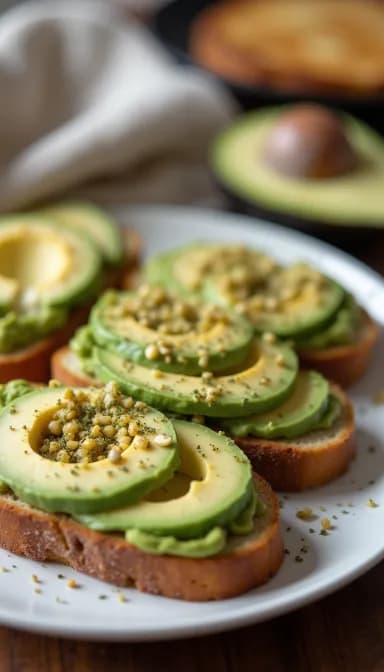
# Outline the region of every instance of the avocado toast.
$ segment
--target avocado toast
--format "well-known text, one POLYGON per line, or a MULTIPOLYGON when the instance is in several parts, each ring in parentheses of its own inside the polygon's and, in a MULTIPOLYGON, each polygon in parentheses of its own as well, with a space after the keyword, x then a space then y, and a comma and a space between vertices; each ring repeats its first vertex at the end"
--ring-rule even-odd
POLYGON ((0 476, 2 493, 0 497, 0 547, 38 561, 58 561, 98 578, 123 586, 132 585, 144 591, 176 598, 199 601, 224 598, 237 595, 264 582, 278 570, 283 556, 277 499, 265 481, 253 473, 249 461, 231 439, 197 423, 168 418, 153 408, 124 394, 114 381, 101 388, 64 388, 54 384, 37 388, 20 381, 2 387, 0 398, 5 405, 0 417, 0 476))
POLYGON ((159 287, 146 285, 133 292, 109 292, 100 299, 92 310, 89 323, 77 333, 69 348, 63 348, 55 353, 52 360, 52 375, 65 384, 88 385, 116 380, 124 392, 169 414, 177 414, 209 426, 232 437, 244 449, 259 473, 278 489, 297 490, 316 486, 335 478, 347 468, 355 450, 353 410, 346 395, 317 372, 300 372, 297 357, 292 347, 269 331, 256 335, 248 319, 230 308, 203 303, 197 297, 182 298, 159 287))
POLYGON ((116 224, 100 210, 89 204, 65 203, 40 212, 2 215, 0 219, 0 381, 4 382, 21 376, 33 381, 45 381, 49 375, 49 359, 52 352, 61 344, 66 343, 77 327, 86 320, 92 302, 104 286, 122 286, 126 279, 126 274, 134 269, 137 262, 137 239, 129 231, 123 240, 116 224))
POLYGON ((256 334, 267 332, 292 341, 304 366, 317 369, 336 382, 346 387, 359 379, 368 366, 372 350, 378 338, 377 326, 366 312, 358 306, 353 296, 339 284, 305 263, 298 262, 284 267, 267 254, 239 245, 193 243, 153 258, 145 265, 143 274, 145 281, 168 288, 184 297, 192 295, 199 296, 202 300, 229 307, 252 322, 256 334))

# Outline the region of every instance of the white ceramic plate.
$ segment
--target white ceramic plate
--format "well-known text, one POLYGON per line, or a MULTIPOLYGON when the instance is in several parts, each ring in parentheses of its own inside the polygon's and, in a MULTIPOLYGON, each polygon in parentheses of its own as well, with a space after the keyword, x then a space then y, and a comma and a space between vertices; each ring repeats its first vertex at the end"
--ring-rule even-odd
MULTIPOLYGON (((287 553, 283 566, 275 578, 263 587, 237 598, 214 603, 196 604, 142 594, 132 589, 120 590, 56 565, 41 565, 0 551, 0 622, 12 626, 61 636, 130 641, 165 639, 216 632, 268 619, 299 607, 336 590, 369 569, 384 556, 384 407, 373 403, 374 394, 383 387, 384 345, 382 338, 369 374, 352 391, 358 421, 358 456, 347 474, 331 485, 299 495, 281 496, 283 528, 287 553), (317 516, 311 523, 296 518, 297 510, 309 505, 317 516), (321 520, 327 516, 335 527, 328 536, 320 536, 321 520), (73 577, 81 586, 71 590, 65 583, 73 577), (379 504, 376 509, 366 505, 370 498, 379 504), (33 583, 32 574, 37 575, 40 584, 33 583)), ((119 219, 143 234, 147 253, 151 254, 196 239, 242 242, 272 253, 284 262, 306 259, 340 281, 353 292, 379 323, 384 324, 384 285, 380 277, 352 258, 329 246, 290 230, 238 216, 205 210, 155 207, 118 210, 119 219)))

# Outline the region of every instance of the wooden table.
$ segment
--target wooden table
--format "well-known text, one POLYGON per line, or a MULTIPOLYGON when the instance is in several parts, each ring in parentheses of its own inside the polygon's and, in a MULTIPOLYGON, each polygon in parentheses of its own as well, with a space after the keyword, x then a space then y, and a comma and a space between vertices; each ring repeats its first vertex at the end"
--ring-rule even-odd
MULTIPOLYGON (((190 672, 384 672, 384 561, 367 574, 346 588, 323 600, 293 613, 266 623, 220 635, 180 641, 148 644, 111 644, 78 642, 27 634, 0 627, 0 672, 153 672, 157 670, 190 672)), ((384 234, 380 241, 368 241, 359 250, 359 256, 384 274, 384 234)))

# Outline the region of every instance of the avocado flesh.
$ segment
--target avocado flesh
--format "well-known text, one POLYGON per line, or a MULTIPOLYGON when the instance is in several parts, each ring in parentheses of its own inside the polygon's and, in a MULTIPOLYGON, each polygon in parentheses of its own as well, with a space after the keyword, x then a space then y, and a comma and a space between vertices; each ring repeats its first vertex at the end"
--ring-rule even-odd
POLYGON ((354 299, 351 295, 346 295, 345 300, 337 312, 330 324, 314 334, 303 339, 297 338, 294 345, 300 350, 317 349, 323 349, 336 346, 346 345, 354 342, 361 320, 361 312, 354 299))
MULTIPOLYGON (((205 331, 199 330, 199 323, 188 332, 179 334, 163 333, 154 328, 144 326, 130 313, 117 318, 113 312, 137 300, 137 293, 109 291, 100 299, 92 309, 89 322, 91 333, 97 345, 106 348, 128 360, 153 369, 191 375, 198 374, 205 369, 216 372, 225 370, 244 361, 249 353, 252 345, 253 331, 248 321, 228 310, 222 310, 223 319, 218 319, 205 331), (155 343, 162 339, 172 346, 171 361, 167 362, 163 356, 150 360, 146 356, 145 352, 148 345, 155 343), (206 355, 208 361, 205 366, 199 365, 201 347, 206 355), (178 358, 183 359, 180 364, 178 358)), ((198 304, 193 307, 201 313, 203 307, 198 304)))
POLYGON ((164 536, 171 535, 183 540, 203 535, 216 526, 226 526, 245 508, 252 498, 253 486, 251 465, 248 460, 232 440, 215 432, 207 427, 190 422, 173 420, 180 451, 180 465, 175 476, 143 500, 122 509, 99 513, 92 516, 80 516, 80 521, 92 529, 103 530, 126 530, 132 528, 145 532, 164 536))
POLYGON ((36 386, 29 382, 23 379, 15 379, 7 383, 0 384, 0 412, 7 406, 21 397, 25 396, 25 395, 36 391, 36 386))
POLYGON ((213 417, 234 417, 267 410, 276 406, 288 397, 293 387, 297 374, 297 357, 291 348, 285 343, 267 344, 263 339, 255 338, 250 356, 240 371, 227 375, 215 375, 207 384, 201 377, 163 372, 160 378, 154 376, 147 368, 133 362, 128 362, 117 355, 98 347, 94 347, 91 360, 94 375, 101 381, 117 380, 123 391, 160 409, 182 414, 201 414, 213 417), (207 399, 207 388, 222 390, 211 400, 207 399), (284 364, 278 364, 280 355, 284 364))
MULTIPOLYGON (((0 412, 8 405, 15 401, 17 399, 36 390, 35 386, 28 381, 21 379, 15 379, 7 383, 0 384, 0 412)), ((0 494, 8 491, 9 489, 6 483, 0 481, 0 494)))
POLYGON ((247 258, 251 256, 251 262, 258 266, 267 270, 276 265, 275 261, 265 253, 253 250, 248 250, 241 244, 216 244, 197 241, 163 253, 151 258, 145 265, 143 269, 143 279, 151 285, 159 285, 172 292, 187 296, 195 295, 201 297, 204 293, 204 285, 207 277, 224 274, 239 264, 239 257, 245 254, 247 258))
POLYGON ((30 313, 44 305, 65 308, 83 303, 98 289, 101 275, 101 258, 91 241, 82 234, 63 228, 59 229, 48 220, 40 216, 24 214, 0 216, 0 309, 4 312, 11 310, 30 313), (7 286, 13 285, 13 293, 11 299, 7 286))
POLYGON ((92 241, 99 251, 105 263, 111 266, 121 264, 123 257, 123 246, 121 234, 118 226, 112 218, 101 209, 90 203, 78 201, 67 201, 69 202, 56 203, 41 210, 40 213, 56 222, 60 226, 67 227, 76 232, 83 233, 92 241))
POLYGON ((151 285, 154 281, 166 287, 173 286, 173 290, 185 294, 191 291, 198 294, 207 302, 226 306, 241 310, 244 315, 254 326, 256 333, 269 331, 283 338, 294 338, 313 334, 331 321, 343 302, 345 295, 344 289, 333 280, 324 276, 305 264, 298 263, 287 267, 282 267, 273 259, 264 253, 239 246, 194 243, 160 255, 149 262, 144 269, 144 277, 151 285), (278 300, 275 308, 267 308, 259 303, 278 300), (289 287, 294 288, 291 296, 282 298, 289 287))
POLYGON ((292 438, 303 435, 310 431, 323 416, 328 407, 329 399, 329 385, 327 380, 319 373, 312 371, 301 371, 298 375, 292 394, 285 402, 276 408, 265 413, 241 418, 235 418, 222 421, 219 425, 232 436, 239 437, 255 436, 269 439, 276 438, 292 438))
POLYGON ((58 407, 58 401, 63 392, 62 388, 43 388, 18 399, 4 409, 0 417, 0 431, 2 438, 0 449, 0 478, 21 500, 38 508, 52 512, 64 512, 72 514, 88 513, 115 508, 138 500, 170 478, 178 466, 178 454, 176 436, 171 422, 156 410, 149 408, 144 412, 130 410, 130 414, 139 422, 143 423, 150 448, 146 450, 138 450, 131 447, 124 451, 119 463, 113 463, 107 458, 88 464, 59 462, 42 457, 33 448, 38 442, 47 420, 58 407), (172 437, 172 444, 166 448, 158 446, 153 439, 157 433, 164 433, 172 437))
POLYGON ((198 558, 214 556, 218 554, 225 548, 227 537, 226 531, 222 528, 218 527, 214 527, 205 534, 199 537, 188 540, 181 540, 173 536, 159 536, 136 529, 127 530, 125 537, 128 542, 147 553, 163 555, 171 555, 183 557, 198 558))
MULTIPOLYGON (((194 294, 199 295, 201 287, 201 280, 203 268, 205 260, 207 246, 203 243, 196 242, 152 257, 145 265, 143 269, 143 280, 151 285, 158 285, 163 287, 168 291, 180 294, 184 296, 189 296, 194 294), (183 266, 182 275, 178 273, 178 263, 181 258, 182 262, 186 254, 188 263, 183 266)), ((209 249, 219 250, 221 246, 213 246, 209 245, 209 249)))
POLYGON ((42 305, 37 309, 31 310, 23 313, 12 310, 0 317, 0 353, 3 354, 14 352, 30 345, 38 341, 65 326, 68 318, 68 309, 61 307, 42 305))
POLYGON ((211 162, 215 174, 220 182, 241 198, 272 211, 282 212, 307 219, 351 226, 363 223, 382 228, 384 224, 382 198, 384 178, 384 143, 378 134, 358 120, 345 115, 344 120, 345 130, 349 141, 360 158, 359 163, 355 169, 343 175, 326 179, 295 179, 283 176, 269 168, 263 159, 263 155, 266 139, 284 108, 266 108, 245 115, 219 135, 212 149, 211 162))
POLYGON ((228 529, 220 527, 215 527, 203 536, 186 540, 177 538, 173 536, 160 536, 134 529, 126 531, 126 538, 128 542, 149 553, 174 555, 184 557, 208 557, 222 553, 230 552, 238 545, 244 543, 243 536, 248 535, 245 541, 255 539, 267 525, 270 512, 256 491, 254 490, 252 498, 246 508, 229 524, 228 529))
MULTIPOLYGON (((281 303, 279 307, 275 310, 266 311, 252 306, 252 297, 244 302, 246 315, 253 325, 256 333, 271 332, 282 338, 293 338, 311 335, 330 321, 337 312, 343 301, 345 293, 342 287, 327 277, 323 290, 319 290, 311 285, 304 287, 298 295, 281 303)), ((216 303, 223 303, 230 306, 233 299, 230 295, 221 292, 217 284, 213 281, 208 280, 205 286, 205 295, 207 299, 216 303)), ((290 271, 291 269, 283 269, 283 276, 286 270, 290 271)), ((285 285, 283 277, 281 286, 285 285)))

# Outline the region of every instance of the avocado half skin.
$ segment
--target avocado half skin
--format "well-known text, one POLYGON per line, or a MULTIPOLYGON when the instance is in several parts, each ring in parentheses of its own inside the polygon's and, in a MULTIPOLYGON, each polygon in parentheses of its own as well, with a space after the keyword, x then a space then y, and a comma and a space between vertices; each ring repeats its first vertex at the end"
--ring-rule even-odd
POLYGON ((344 247, 351 247, 363 242, 373 242, 373 238, 382 238, 383 230, 363 221, 350 225, 342 225, 331 221, 327 222, 295 216, 283 211, 269 209, 252 202, 237 195, 212 172, 215 183, 225 198, 229 210, 233 212, 264 220, 298 230, 326 241, 344 247))

